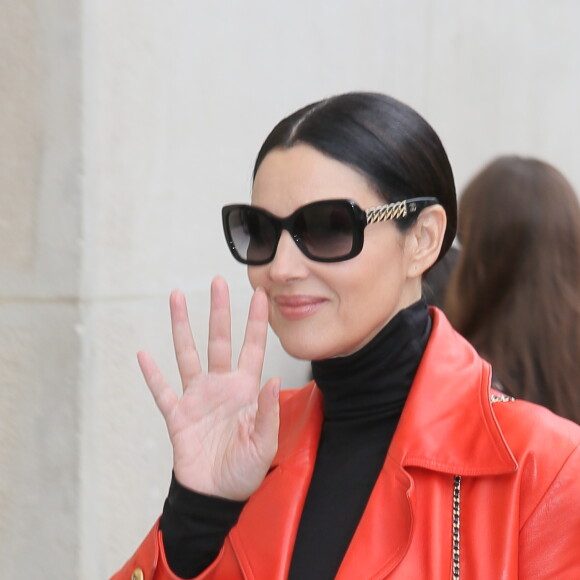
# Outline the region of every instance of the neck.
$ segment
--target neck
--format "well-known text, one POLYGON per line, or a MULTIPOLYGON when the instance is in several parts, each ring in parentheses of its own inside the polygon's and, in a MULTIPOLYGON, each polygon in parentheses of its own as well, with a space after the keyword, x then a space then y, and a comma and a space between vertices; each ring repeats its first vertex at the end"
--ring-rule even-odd
POLYGON ((348 356, 312 362, 313 376, 324 397, 325 418, 329 419, 336 418, 343 419, 367 417, 400 411, 405 401, 428 339, 431 323, 426 302, 421 299, 401 311, 368 343, 358 351, 348 356))

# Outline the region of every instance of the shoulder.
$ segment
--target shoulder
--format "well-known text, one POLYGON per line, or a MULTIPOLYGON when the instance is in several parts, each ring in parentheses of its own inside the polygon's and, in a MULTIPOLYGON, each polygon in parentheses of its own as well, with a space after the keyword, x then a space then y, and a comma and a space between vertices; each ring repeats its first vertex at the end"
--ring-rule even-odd
POLYGON ((544 407, 522 400, 510 400, 506 396, 493 403, 493 410, 504 438, 518 465, 517 476, 520 480, 522 520, 524 521, 543 506, 550 505, 552 510, 555 505, 552 497, 557 496, 559 505, 563 508, 567 505, 571 508, 576 505, 580 484, 580 426, 573 422, 558 416, 544 407))
POLYGON ((516 399, 492 392, 492 406, 501 431, 508 445, 516 457, 531 454, 540 456, 547 455, 546 459, 552 458, 556 461, 560 460, 574 451, 580 444, 580 425, 561 417, 544 407, 527 401, 516 399))
POLYGON ((505 438, 519 464, 515 476, 519 482, 519 492, 516 506, 519 513, 519 568, 521 577, 559 579, 580 577, 580 561, 578 557, 578 536, 580 528, 580 507, 578 500, 580 493, 580 426, 538 405, 523 401, 493 402, 495 414, 505 438))

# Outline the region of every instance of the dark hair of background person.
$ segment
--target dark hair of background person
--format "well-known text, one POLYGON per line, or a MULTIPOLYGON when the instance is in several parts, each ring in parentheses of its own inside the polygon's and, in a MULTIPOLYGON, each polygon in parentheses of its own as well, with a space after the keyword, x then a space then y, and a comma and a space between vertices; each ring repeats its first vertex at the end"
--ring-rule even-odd
MULTIPOLYGON (((254 178, 265 156, 275 148, 288 148, 299 143, 308 144, 327 156, 346 164, 365 176, 386 202, 398 201, 414 197, 435 196, 447 214, 447 227, 439 258, 445 254, 455 237, 457 224, 457 204, 453 173, 445 150, 438 136, 429 124, 415 111, 403 103, 391 97, 376 93, 353 92, 340 95, 316 102, 300 109, 278 123, 267 137, 258 154, 253 171, 254 178)), ((397 226, 403 229, 410 226, 416 216, 410 216, 410 220, 397 220, 397 226)))
POLYGON ((457 330, 469 340, 492 365, 496 376, 515 396, 539 403, 568 418, 580 423, 580 204, 571 185, 557 169, 542 160, 503 155, 493 161, 471 180, 460 197, 458 237, 462 247, 460 259, 450 282, 445 304, 448 317, 457 330))

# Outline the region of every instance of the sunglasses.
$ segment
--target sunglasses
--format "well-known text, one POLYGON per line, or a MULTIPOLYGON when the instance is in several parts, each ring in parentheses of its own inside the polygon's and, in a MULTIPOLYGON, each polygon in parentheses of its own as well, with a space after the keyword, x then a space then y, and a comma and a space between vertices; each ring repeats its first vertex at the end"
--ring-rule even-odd
POLYGON ((244 264, 251 265, 263 265, 272 261, 275 256, 279 240, 283 230, 288 231, 303 254, 312 260, 319 262, 338 262, 348 260, 358 255, 362 250, 364 239, 364 230, 369 224, 404 218, 438 202, 436 197, 418 197, 395 202, 381 206, 363 210, 353 201, 344 199, 323 200, 304 205, 285 218, 279 218, 263 209, 249 205, 234 204, 222 207, 222 219, 225 236, 230 250, 235 259, 244 264))

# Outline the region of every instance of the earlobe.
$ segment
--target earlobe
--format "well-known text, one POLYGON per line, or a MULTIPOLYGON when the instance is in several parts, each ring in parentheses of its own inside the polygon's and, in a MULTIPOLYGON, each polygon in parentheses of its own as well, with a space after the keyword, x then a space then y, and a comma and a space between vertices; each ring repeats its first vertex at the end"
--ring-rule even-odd
POLYGON ((442 244, 446 226, 446 215, 442 206, 438 205, 434 205, 423 210, 419 216, 416 223, 413 228, 413 249, 411 257, 409 272, 410 277, 416 277, 421 275, 434 264, 438 257, 442 244))

